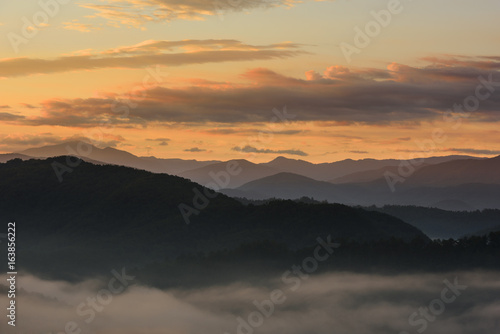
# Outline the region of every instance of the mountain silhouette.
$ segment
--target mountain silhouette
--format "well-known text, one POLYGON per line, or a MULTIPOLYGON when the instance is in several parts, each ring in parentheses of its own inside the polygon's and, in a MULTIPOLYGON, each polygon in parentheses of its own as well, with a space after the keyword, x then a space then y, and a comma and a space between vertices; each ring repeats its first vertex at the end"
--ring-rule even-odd
POLYGON ((63 182, 58 181, 53 168, 54 163, 66 164, 66 156, 42 160, 22 160, 16 159, 0 165, 0 210, 5 218, 17 222, 17 227, 23 232, 19 234, 19 242, 27 246, 20 249, 19 256, 27 269, 43 270, 45 255, 49 256, 54 267, 50 269, 71 275, 108 268, 112 265, 141 263, 177 256, 184 253, 205 252, 236 247, 240 244, 267 240, 282 243, 291 249, 315 245, 317 237, 331 235, 335 238, 344 238, 356 240, 377 240, 395 237, 410 240, 416 237, 427 238, 422 232, 399 219, 386 214, 335 204, 309 204, 290 201, 274 201, 262 206, 246 206, 233 199, 221 194, 207 200, 205 206, 195 205, 196 201, 200 202, 199 193, 213 194, 203 187, 183 178, 164 174, 157 174, 126 167, 109 165, 96 165, 82 161, 64 176, 63 182), (198 213, 191 216, 187 225, 179 205, 197 207, 198 213))

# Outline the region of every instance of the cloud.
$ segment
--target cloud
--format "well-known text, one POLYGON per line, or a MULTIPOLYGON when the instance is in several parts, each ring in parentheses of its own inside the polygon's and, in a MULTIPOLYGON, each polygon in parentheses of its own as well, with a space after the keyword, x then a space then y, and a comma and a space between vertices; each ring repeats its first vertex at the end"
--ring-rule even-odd
POLYGON ((290 150, 280 150, 262 149, 258 149, 254 147, 250 146, 246 145, 248 146, 240 147, 233 147, 232 150, 234 151, 248 153, 252 153, 273 154, 285 154, 303 156, 308 156, 308 154, 300 150, 288 149, 290 150))
POLYGON ((183 151, 188 152, 204 152, 207 150, 205 149, 201 149, 197 147, 193 147, 193 148, 186 149, 183 151))
POLYGON ((42 133, 36 135, 16 134, 12 134, 1 136, 0 145, 3 146, 9 145, 10 146, 36 146, 52 144, 58 144, 64 141, 62 137, 56 136, 51 133, 42 133))
POLYGON ((25 119, 25 117, 21 115, 16 115, 11 113, 1 112, 0 113, 0 121, 8 122, 15 121, 19 121, 25 119))
MULTIPOLYGON (((234 134, 245 135, 249 135, 258 134, 262 133, 262 130, 256 129, 238 129, 226 128, 222 128, 220 129, 216 129, 206 130, 202 132, 209 134, 224 135, 234 134)), ((274 135, 293 135, 307 132, 307 130, 299 130, 292 129, 288 130, 280 130, 272 131, 273 136, 274 135)))
POLYGON ((84 55, 72 55, 51 59, 42 59, 21 57, 0 59, 0 78, 14 77, 38 74, 58 73, 71 71, 92 70, 112 68, 141 68, 154 65, 176 66, 207 63, 217 63, 231 61, 243 61, 277 59, 291 57, 305 53, 299 49, 300 45, 289 43, 282 43, 258 46, 245 44, 239 41, 227 39, 221 40, 211 40, 156 41, 146 41, 133 46, 120 47, 91 54, 87 51, 84 55))
MULTIPOLYGON (((422 327, 422 313, 418 314, 420 307, 428 309, 431 302, 442 297, 445 279, 453 282, 456 276, 459 284, 468 286, 454 301, 446 304, 442 313, 425 322, 429 333, 456 334, 498 333, 498 316, 500 292, 500 276, 498 272, 475 271, 471 272, 447 272, 432 274, 384 275, 347 273, 331 273, 312 276, 302 282, 294 292, 293 285, 282 283, 279 277, 266 279, 254 284, 238 282, 223 286, 215 286, 192 289, 177 289, 161 290, 140 285, 136 282, 121 293, 115 295, 104 305, 98 302, 101 312, 95 312, 95 318, 88 323, 90 306, 85 306, 83 316, 76 312, 78 305, 87 303, 88 298, 96 298, 99 290, 107 286, 107 280, 90 280, 75 284, 59 281, 47 281, 28 275, 19 276, 16 304, 22 305, 23 318, 31 320, 17 322, 16 330, 21 333, 60 333, 67 322, 74 321, 83 332, 114 334, 202 333, 208 334, 238 333, 238 316, 246 321, 253 312, 260 312, 256 305, 270 299, 271 292, 275 289, 282 290, 281 304, 275 304, 273 311, 257 329, 260 334, 286 333, 291 334, 315 333, 320 334, 331 334, 334 327, 336 333, 360 334, 364 333, 379 334, 407 332, 414 333, 422 327), (409 318, 415 311, 414 325, 409 324, 409 318)), ((2 286, 0 297, 1 306, 7 303, 7 286, 2 286)), ((8 332, 5 321, 0 327, 8 332)), ((452 297, 454 293, 447 290, 447 296, 452 297)), ((4 274, 1 278, 6 283, 4 274)), ((433 302, 434 309, 439 310, 433 302)))
POLYGON ((76 135, 64 137, 55 135, 49 132, 34 135, 28 134, 18 134, 0 135, 0 149, 4 151, 15 152, 29 148, 50 145, 60 144, 78 141, 90 142, 95 145, 101 147, 115 147, 123 141, 126 140, 120 135, 102 134, 103 138, 99 142, 91 141, 88 138, 81 135, 76 135))
POLYGON ((146 139, 146 141, 150 141, 159 142, 158 146, 166 146, 168 145, 168 141, 170 141, 170 139, 168 138, 157 138, 153 139, 146 139))
POLYGON ((144 29, 145 24, 153 22, 165 22, 175 20, 201 20, 218 15, 222 15, 226 13, 246 11, 262 8, 291 7, 302 1, 295 0, 216 0, 212 1, 194 0, 107 0, 97 4, 93 3, 80 4, 80 6, 95 11, 94 17, 98 17, 107 20, 108 25, 115 27, 126 26, 144 29))
POLYGON ((33 109, 37 108, 33 105, 25 103, 21 103, 19 104, 26 108, 33 109))
POLYGON ((63 29, 70 30, 75 30, 81 32, 90 32, 94 30, 99 30, 101 29, 90 24, 86 24, 78 22, 76 19, 68 22, 63 22, 63 29))
POLYGON ((500 150, 479 149, 465 148, 451 148, 446 151, 458 152, 461 153, 471 154, 490 155, 500 155, 500 150))
MULTIPOLYGON (((90 127, 111 120, 116 126, 129 127, 143 127, 152 124, 170 125, 175 123, 214 124, 214 133, 229 133, 237 131, 230 126, 240 124, 269 124, 275 115, 272 109, 290 105, 288 113, 296 116, 289 122, 305 122, 312 121, 319 126, 365 124, 387 125, 392 124, 417 125, 421 122, 442 121, 453 105, 463 103, 475 90, 480 83, 479 76, 492 79, 494 87, 500 87, 500 73, 484 71, 480 68, 455 68, 413 67, 391 64, 386 70, 328 67, 320 77, 316 76, 311 80, 289 77, 264 68, 251 69, 241 75, 246 82, 195 85, 174 87, 155 86, 126 95, 104 94, 102 98, 55 99, 42 102, 40 114, 19 122, 26 125, 48 125, 90 127), (140 95, 136 108, 131 108, 120 101, 140 95), (129 109, 129 113, 113 112, 122 109, 129 109)), ((468 122, 500 122, 500 89, 495 89, 487 100, 481 101, 479 109, 471 113, 468 122)), ((139 51, 134 49, 114 50, 119 53, 137 53, 144 48, 139 46, 139 51)), ((157 47, 149 44, 145 48, 157 47)))
POLYGON ((456 56, 440 57, 424 57, 421 59, 427 62, 432 63, 434 68, 441 68, 444 70, 452 68, 478 68, 489 71, 496 71, 500 70, 500 56, 475 56, 477 57, 454 55, 456 56))
POLYGON ((358 154, 366 154, 370 152, 359 150, 352 150, 350 151, 349 152, 349 153, 358 154))

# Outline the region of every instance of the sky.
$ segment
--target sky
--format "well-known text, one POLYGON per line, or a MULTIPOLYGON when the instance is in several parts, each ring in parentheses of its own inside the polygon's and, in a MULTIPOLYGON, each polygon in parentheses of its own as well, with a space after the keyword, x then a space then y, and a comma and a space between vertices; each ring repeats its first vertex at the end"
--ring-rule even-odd
POLYGON ((457 154, 492 157, 500 154, 500 2, 496 0, 323 0, 26 0, 0 3, 0 152, 7 153, 84 138, 101 147, 111 146, 137 155, 201 160, 247 158, 260 163, 280 156, 320 163, 345 159, 384 158, 410 159, 416 156, 433 156, 457 154))

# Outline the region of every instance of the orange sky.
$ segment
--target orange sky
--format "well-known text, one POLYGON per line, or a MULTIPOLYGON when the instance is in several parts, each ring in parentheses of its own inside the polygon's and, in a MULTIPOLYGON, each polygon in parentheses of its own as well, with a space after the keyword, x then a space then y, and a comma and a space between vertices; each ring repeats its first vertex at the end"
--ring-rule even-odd
POLYGON ((486 0, 479 5, 472 1, 402 1, 396 6, 393 1, 264 1, 185 1, 182 6, 171 0, 102 0, 68 3, 46 0, 46 7, 32 0, 22 4, 1 4, 0 34, 5 35, 0 50, 0 151, 5 153, 87 137, 100 146, 112 146, 139 155, 205 160, 214 159, 248 158, 256 162, 269 161, 279 155, 316 162, 369 158, 407 158, 412 154, 438 155, 459 154, 490 156, 499 155, 500 68, 498 2, 486 0))

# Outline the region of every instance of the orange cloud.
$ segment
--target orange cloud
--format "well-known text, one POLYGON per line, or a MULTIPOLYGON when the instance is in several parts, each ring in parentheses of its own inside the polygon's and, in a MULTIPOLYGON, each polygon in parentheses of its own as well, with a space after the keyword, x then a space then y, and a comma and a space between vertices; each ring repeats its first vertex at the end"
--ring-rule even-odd
POLYGON ((227 13, 244 11, 261 8, 291 7, 303 1, 295 0, 210 0, 207 1, 201 0, 103 0, 101 4, 90 3, 82 4, 79 6, 96 11, 93 17, 98 17, 107 20, 109 25, 117 27, 124 26, 139 28, 144 29, 144 24, 152 22, 163 22, 175 20, 203 20, 208 17, 227 13))
MULTIPOLYGON (((493 87, 500 87, 500 76, 498 72, 491 73, 478 68, 449 67, 445 69, 428 66, 419 68, 396 64, 391 64, 387 70, 365 68, 361 69, 332 66, 326 69, 323 75, 309 71, 306 79, 288 77, 265 68, 255 68, 240 75, 247 83, 220 83, 197 79, 187 79, 191 86, 165 87, 158 86, 135 91, 133 95, 106 94, 104 98, 58 99, 43 101, 40 116, 13 120, 26 125, 56 125, 70 127, 93 127, 105 122, 121 127, 140 127, 158 124, 197 124, 212 123, 227 124, 268 122, 270 109, 289 106, 295 116, 292 121, 330 122, 335 125, 346 124, 366 124, 377 125, 398 124, 415 125, 423 121, 443 120, 443 115, 457 103, 461 103, 472 93, 479 83, 478 76, 492 79, 493 87), (461 80, 449 80, 450 76, 462 74, 461 80)), ((497 88, 468 119, 473 121, 500 122, 500 88, 497 88)), ((230 131, 226 126, 223 131, 230 131)))
POLYGON ((95 53, 86 53, 78 55, 72 55, 51 59, 21 58, 10 58, 0 60, 0 78, 22 76, 34 74, 43 74, 83 70, 91 70, 109 68, 139 68, 156 65, 178 66, 182 65, 234 61, 245 61, 286 58, 305 53, 299 49, 299 44, 286 43, 258 46, 250 45, 234 40, 183 40, 181 41, 147 41, 133 46, 117 48, 95 53), (203 51, 176 51, 180 49, 185 49, 193 46, 202 47, 203 51))
POLYGON ((70 30, 75 30, 81 32, 90 32, 94 30, 99 30, 101 29, 90 24, 86 24, 78 22, 76 19, 68 22, 63 22, 63 29, 70 30))

